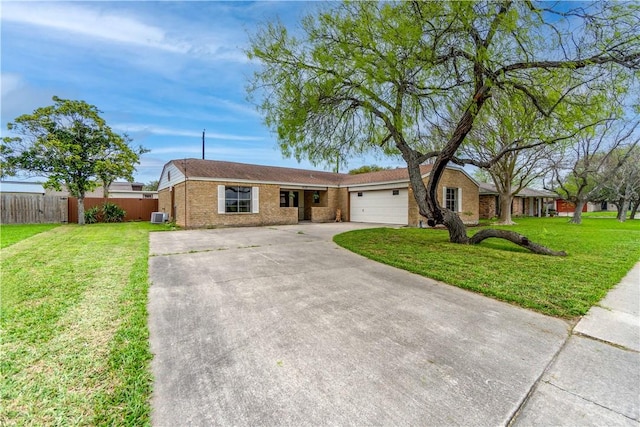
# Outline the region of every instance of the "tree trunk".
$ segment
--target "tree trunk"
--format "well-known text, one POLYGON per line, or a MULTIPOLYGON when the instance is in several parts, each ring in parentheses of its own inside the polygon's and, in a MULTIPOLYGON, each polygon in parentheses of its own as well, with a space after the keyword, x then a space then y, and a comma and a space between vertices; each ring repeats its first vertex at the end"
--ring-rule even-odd
POLYGON ((626 218, 626 214, 627 208, 626 210, 627 205, 627 201, 626 199, 622 199, 616 204, 617 210, 617 220, 620 222, 625 222, 626 218))
POLYGON ((572 219, 568 222, 576 224, 581 224, 581 215, 585 202, 586 201, 580 200, 576 202, 575 203, 575 207, 572 219))
POLYGON ((420 168, 419 153, 408 146, 400 134, 393 135, 398 148, 407 164, 409 178, 419 210, 419 214, 427 218, 427 223, 431 228, 441 223, 448 229, 450 242, 461 244, 476 244, 489 237, 503 238, 528 249, 535 253, 548 255, 565 256, 565 251, 557 252, 529 241, 526 237, 512 231, 484 229, 470 239, 466 232, 466 227, 461 219, 455 212, 442 208, 437 199, 438 185, 447 165, 454 156, 456 151, 473 125, 473 119, 484 102, 489 96, 489 86, 479 88, 474 98, 475 106, 469 107, 460 120, 450 139, 437 156, 433 164, 426 186, 422 179, 420 168))
POLYGON ((102 181, 103 193, 103 198, 105 199, 105 203, 109 196, 109 190, 110 186, 113 181, 107 181, 103 179, 102 181))
POLYGON ((466 227, 464 223, 456 213, 447 209, 443 209, 444 217, 443 223, 447 229, 449 233, 449 241, 453 243, 467 244, 469 243, 469 239, 466 232, 466 227))
POLYGON ((635 219, 635 217, 639 207, 640 207, 640 197, 638 197, 638 199, 633 202, 629 219, 635 219))
POLYGON ((84 194, 77 198, 78 224, 80 225, 84 225, 85 223, 85 217, 84 212, 85 214, 84 203, 84 194))
POLYGON ((516 224, 512 220, 512 213, 511 206, 513 201, 513 197, 509 190, 509 194, 500 194, 499 199, 500 203, 500 207, 499 224, 506 225, 512 225, 516 224))
POLYGON ((507 240, 529 250, 534 253, 538 254, 556 256, 566 256, 566 251, 555 251, 543 246, 530 241, 527 237, 515 232, 507 230, 491 229, 483 229, 469 239, 469 244, 477 244, 488 238, 499 238, 507 240))

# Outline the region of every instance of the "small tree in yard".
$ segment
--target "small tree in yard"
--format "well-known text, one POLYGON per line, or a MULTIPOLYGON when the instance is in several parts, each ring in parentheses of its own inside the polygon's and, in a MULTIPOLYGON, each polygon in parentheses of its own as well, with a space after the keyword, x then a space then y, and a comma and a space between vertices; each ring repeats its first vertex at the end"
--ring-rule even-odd
POLYGON ((337 157, 355 156, 368 153, 401 155, 407 165, 410 182, 419 211, 430 226, 443 225, 448 229, 450 242, 473 245, 491 237, 504 238, 540 254, 565 255, 534 243, 524 236, 509 230, 484 229, 469 238, 464 224, 457 213, 443 207, 438 199, 438 184, 448 163, 469 164, 489 168, 512 149, 500 150, 488 160, 463 157, 460 148, 490 98, 500 95, 501 100, 520 96, 544 120, 563 120, 569 114, 573 123, 579 123, 580 110, 596 111, 606 97, 623 95, 640 66, 640 45, 639 6, 635 3, 594 2, 568 10, 565 3, 525 2, 349 2, 328 8, 302 20, 302 32, 294 37, 280 23, 269 23, 253 36, 248 54, 262 63, 249 88, 250 94, 259 98, 266 124, 276 132, 282 152, 317 163, 329 162, 337 157), (420 165, 429 160, 433 165, 426 186, 422 180, 420 165))
POLYGON ((615 120, 609 120, 595 128, 593 133, 581 135, 573 144, 566 147, 555 160, 551 173, 550 182, 545 183, 545 188, 554 192, 564 199, 575 205, 574 213, 570 222, 577 224, 581 223, 583 206, 588 202, 602 200, 605 187, 617 185, 616 176, 622 167, 633 154, 638 143, 638 137, 634 134, 639 123, 625 124, 615 120))
POLYGON ((95 188, 99 179, 127 178, 133 180, 134 165, 139 163, 139 155, 147 151, 141 147, 136 149, 129 146, 129 139, 114 133, 100 116, 100 111, 94 106, 82 101, 66 100, 53 96, 54 105, 36 109, 32 114, 26 114, 16 118, 14 122, 8 124, 9 131, 17 136, 3 138, 1 151, 3 170, 15 174, 19 169, 33 174, 47 177, 46 187, 60 190, 64 184, 71 195, 78 199, 78 223, 85 224, 84 203, 85 194, 95 188))
POLYGON ((605 181, 597 197, 599 201, 603 201, 611 203, 615 205, 617 209, 617 219, 623 223, 626 218, 626 212, 631 208, 630 219, 634 219, 635 215, 640 204, 640 147, 636 145, 628 153, 624 150, 618 150, 609 157, 604 167, 603 173, 608 173, 612 176, 605 181), (620 166, 621 158, 627 157, 620 166))
POLYGON ((123 143, 131 149, 127 150, 122 150, 120 145, 110 147, 104 152, 104 156, 96 164, 96 174, 99 181, 103 188, 103 196, 106 200, 109 196, 109 187, 116 179, 123 178, 130 182, 134 181, 133 174, 135 171, 135 164, 139 163, 139 156, 150 151, 140 147, 132 149, 129 145, 132 140, 127 134, 120 137, 123 143))

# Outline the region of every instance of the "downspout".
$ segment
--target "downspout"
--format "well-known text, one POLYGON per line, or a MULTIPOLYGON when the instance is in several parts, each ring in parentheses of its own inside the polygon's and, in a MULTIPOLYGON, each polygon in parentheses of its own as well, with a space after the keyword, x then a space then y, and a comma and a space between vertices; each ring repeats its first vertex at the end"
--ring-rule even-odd
POLYGON ((184 159, 183 162, 185 180, 184 199, 184 208, 185 222, 184 220, 185 226, 184 224, 185 230, 188 226, 187 211, 187 183, 188 179, 187 172, 186 163, 186 159, 184 159))

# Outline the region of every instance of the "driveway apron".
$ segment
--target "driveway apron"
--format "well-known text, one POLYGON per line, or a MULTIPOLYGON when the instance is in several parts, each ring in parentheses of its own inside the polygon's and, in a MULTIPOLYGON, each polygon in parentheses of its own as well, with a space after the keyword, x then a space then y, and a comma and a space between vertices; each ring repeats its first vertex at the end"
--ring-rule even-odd
POLYGON ((525 310, 363 258, 335 245, 330 238, 336 233, 366 225, 345 223, 151 233, 149 322, 153 364, 152 424, 158 426, 199 425, 507 425, 567 338, 570 325, 563 321, 525 310))

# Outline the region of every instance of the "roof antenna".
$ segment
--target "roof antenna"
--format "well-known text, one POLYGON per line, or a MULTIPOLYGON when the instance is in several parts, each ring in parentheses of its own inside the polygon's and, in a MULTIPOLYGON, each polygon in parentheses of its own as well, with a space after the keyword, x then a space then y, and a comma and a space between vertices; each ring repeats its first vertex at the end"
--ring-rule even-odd
POLYGON ((206 129, 203 129, 202 138, 202 158, 204 161, 205 157, 205 133, 206 129))

